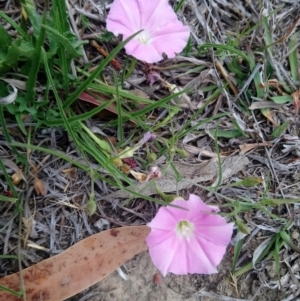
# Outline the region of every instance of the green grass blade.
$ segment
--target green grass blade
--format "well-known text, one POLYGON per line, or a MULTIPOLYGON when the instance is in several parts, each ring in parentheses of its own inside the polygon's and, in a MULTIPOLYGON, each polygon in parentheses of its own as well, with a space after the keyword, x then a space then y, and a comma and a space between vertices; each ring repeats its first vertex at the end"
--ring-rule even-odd
POLYGON ((278 104, 283 104, 291 102, 293 102, 293 99, 291 95, 285 95, 281 96, 274 96, 269 98, 274 102, 278 104))
POLYGON ((9 23, 26 41, 29 41, 30 39, 29 35, 13 20, 6 15, 5 13, 0 10, 0 17, 1 17, 9 23))
POLYGON ((300 254, 300 250, 298 246, 293 243, 289 235, 283 230, 279 232, 279 234, 282 239, 293 251, 298 253, 299 254, 300 254))
MULTIPOLYGON (((78 115, 77 115, 70 117, 67 119, 69 123, 77 122, 81 122, 91 118, 92 117, 97 114, 104 110, 107 107, 115 101, 115 99, 114 98, 102 104, 103 105, 98 106, 91 110, 85 113, 78 115)), ((64 124, 64 120, 62 119, 53 119, 49 120, 45 120, 44 123, 48 126, 60 126, 64 124)))
MULTIPOLYGON (((46 153, 47 154, 49 154, 66 161, 79 168, 87 172, 89 172, 90 168, 88 165, 85 165, 74 159, 74 160, 68 155, 66 155, 63 153, 59 151, 50 149, 51 148, 46 148, 29 144, 26 144, 17 142, 13 142, 8 144, 11 146, 13 146, 26 149, 26 150, 30 149, 46 153)), ((0 168, 1 166, 1 159, 0 161, 0 168)))
POLYGON ((0 290, 4 291, 11 294, 11 295, 15 296, 19 298, 23 296, 23 293, 22 292, 18 292, 8 288, 2 285, 0 285, 0 290))
POLYGON ((63 108, 61 99, 60 98, 56 89, 56 87, 52 77, 52 75, 49 68, 47 57, 45 50, 42 47, 42 54, 46 72, 48 80, 49 81, 53 91, 57 104, 58 107, 63 120, 64 120, 64 124, 68 132, 71 136, 74 142, 78 145, 78 140, 76 136, 72 130, 67 118, 66 114, 63 108))
MULTIPOLYGON (((80 57, 81 55, 81 53, 77 50, 75 49, 74 45, 70 42, 69 38, 65 36, 55 29, 47 25, 43 24, 42 27, 49 33, 47 34, 52 34, 60 45, 65 48, 65 51, 69 52, 69 56, 70 55, 73 57, 80 57)), ((78 47, 85 43, 85 42, 82 41, 75 46, 79 46, 78 47)))
POLYGON ((9 187, 13 194, 14 198, 18 199, 18 194, 13 183, 12 183, 11 179, 6 170, 6 168, 1 159, 0 157, 0 171, 1 169, 4 175, 4 177, 7 182, 9 187))
POLYGON ((122 106, 120 97, 119 92, 119 85, 117 77, 115 71, 114 73, 114 79, 116 95, 117 114, 118 122, 118 135, 119 143, 122 144, 123 144, 124 140, 123 125, 123 119, 122 106))
POLYGON ((177 4, 175 8, 175 12, 177 13, 183 4, 183 2, 186 0, 180 0, 178 4, 177 4))
MULTIPOLYGON (((34 89, 37 81, 37 75, 39 70, 41 58, 41 50, 45 39, 45 35, 46 31, 43 27, 40 29, 40 33, 36 44, 35 51, 34 55, 31 61, 31 67, 28 75, 28 79, 26 83, 26 94, 25 98, 29 104, 35 101, 35 95, 36 93, 34 89)), ((46 20, 46 13, 44 10, 42 18, 42 24, 44 24, 46 20)))
POLYGON ((3 201, 13 203, 17 203, 15 202, 19 199, 17 198, 13 198, 5 196, 0 194, 0 201, 3 201))
POLYGON ((274 258, 275 262, 276 272, 278 279, 280 287, 281 287, 280 276, 280 263, 279 259, 280 245, 280 234, 277 233, 276 236, 275 245, 274 254, 274 258))
POLYGON ((134 70, 137 62, 137 59, 133 57, 131 58, 131 62, 127 72, 125 76, 125 79, 128 79, 130 77, 134 70))
POLYGON ((237 262, 241 251, 242 249, 243 244, 243 240, 239 240, 235 245, 234 248, 234 253, 232 263, 232 274, 235 271, 237 262))
POLYGON ((299 84, 299 69, 298 50, 299 44, 298 44, 298 40, 299 32, 296 32, 291 38, 289 43, 288 48, 290 52, 289 57, 289 63, 291 75, 294 81, 298 82, 299 84))
POLYGON ((77 89, 74 93, 71 94, 65 102, 64 104, 64 108, 69 107, 78 97, 98 75, 110 62, 125 45, 133 38, 141 32, 142 31, 140 31, 136 33, 127 38, 126 40, 121 43, 113 50, 110 53, 105 60, 103 60, 100 64, 90 75, 77 89))
POLYGON ((287 121, 282 124, 282 125, 275 129, 271 135, 273 138, 277 138, 281 136, 283 132, 287 129, 290 123, 290 121, 287 121))
POLYGON ((205 43, 198 47, 198 53, 202 50, 206 48, 214 48, 220 50, 224 50, 222 51, 228 52, 232 55, 239 56, 244 59, 244 60, 250 64, 252 63, 247 54, 233 47, 228 45, 218 44, 205 43))

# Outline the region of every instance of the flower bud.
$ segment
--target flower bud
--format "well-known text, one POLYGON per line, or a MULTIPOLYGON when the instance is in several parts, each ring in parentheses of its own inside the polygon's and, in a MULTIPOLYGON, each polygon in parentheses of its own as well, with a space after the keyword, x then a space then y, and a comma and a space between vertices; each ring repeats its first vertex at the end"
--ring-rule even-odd
POLYGON ((236 223, 238 227, 239 231, 245 234, 250 234, 251 232, 248 226, 244 223, 238 218, 237 220, 236 218, 236 223))
POLYGON ((171 148, 169 150, 170 154, 175 154, 176 150, 177 149, 171 148))
POLYGON ((155 153, 149 152, 147 154, 147 160, 151 163, 156 161, 157 159, 157 155, 155 153))
POLYGON ((181 158, 189 158, 189 154, 186 150, 177 148, 176 151, 181 158))
POLYGON ((113 157, 115 158, 111 158, 111 162, 117 167, 119 167, 123 165, 123 164, 122 160, 118 157, 113 157))
POLYGON ((88 202, 87 203, 85 208, 89 216, 93 215, 96 211, 97 210, 97 206, 94 198, 94 194, 91 194, 88 202))

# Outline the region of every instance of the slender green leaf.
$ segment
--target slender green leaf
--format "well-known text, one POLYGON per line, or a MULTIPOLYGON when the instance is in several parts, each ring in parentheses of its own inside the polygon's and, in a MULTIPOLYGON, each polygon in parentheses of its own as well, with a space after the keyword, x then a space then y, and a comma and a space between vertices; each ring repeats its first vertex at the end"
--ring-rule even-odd
POLYGON ((0 49, 6 49, 10 46, 12 41, 11 37, 8 33, 6 29, 0 24, 0 49))
POLYGON ((114 74, 114 80, 116 91, 116 102, 117 108, 118 126, 118 137, 120 144, 123 144, 124 139, 123 128, 123 121, 122 110, 122 106, 120 97, 119 92, 119 86, 117 77, 115 71, 114 74))
MULTIPOLYGON (((41 57, 41 51, 45 38, 45 29, 41 27, 40 31, 36 45, 33 58, 32 58, 31 62, 31 66, 26 84, 26 95, 25 97, 27 101, 27 103, 31 103, 36 100, 35 99, 35 93, 36 95, 35 88, 34 90, 37 81, 37 77, 40 65, 41 57)), ((44 10, 42 18, 42 24, 44 24, 46 20, 46 13, 44 10)))
POLYGON ((55 29, 47 25, 43 24, 42 27, 45 28, 48 33, 48 34, 53 35, 57 42, 59 42, 61 46, 62 45, 71 56, 77 58, 81 56, 82 54, 80 50, 78 50, 79 47, 88 42, 84 41, 79 41, 76 43, 71 43, 70 39, 66 36, 65 36, 55 29))
POLYGON ((237 262, 241 251, 242 249, 243 244, 243 240, 239 240, 235 245, 234 248, 234 252, 232 262, 232 274, 235 271, 237 262))
POLYGON ((263 205, 267 205, 274 206, 286 204, 296 203, 300 203, 300 198, 289 199, 271 198, 263 198, 259 203, 263 205))
POLYGON ((282 124, 282 125, 275 129, 271 135, 274 138, 280 137, 285 130, 286 130, 289 125, 289 123, 291 122, 287 121, 282 124))
POLYGON ((238 187, 242 186, 247 187, 253 187, 257 185, 262 183, 263 181, 264 180, 260 177, 258 177, 250 176, 240 181, 233 183, 232 183, 228 186, 233 187, 238 187))
POLYGON ((276 236, 275 244, 274 255, 275 264, 276 268, 276 271, 277 277, 281 288, 280 275, 280 263, 279 259, 280 245, 280 234, 277 233, 276 236))
POLYGON ((141 32, 142 31, 140 31, 136 33, 127 38, 126 40, 121 43, 112 51, 110 53, 107 58, 100 63, 100 64, 90 75, 77 89, 75 92, 70 95, 64 104, 64 108, 69 107, 78 97, 99 74, 110 62, 125 45, 133 38, 141 32))
POLYGON ((0 290, 6 291, 7 292, 14 296, 21 298, 19 297, 23 296, 23 293, 22 292, 18 292, 6 287, 2 285, 0 285, 0 290))
POLYGON ((1 17, 6 21, 16 30, 17 30, 17 31, 25 40, 29 40, 30 39, 28 34, 12 19, 8 17, 5 13, 0 10, 0 17, 1 17))
POLYGON ((180 0, 176 6, 175 8, 175 12, 177 13, 183 4, 185 0, 180 0))
POLYGON ((298 42, 299 32, 296 32, 290 39, 290 41, 288 46, 289 52, 290 50, 289 57, 289 63, 291 75, 294 81, 298 82, 299 84, 299 66, 298 51, 299 47, 298 42))
POLYGON ((300 248, 293 243, 289 235, 283 230, 279 232, 280 236, 283 240, 293 251, 298 253, 299 255, 300 253, 300 248))
POLYGON ((293 102, 293 100, 292 96, 288 95, 284 95, 282 96, 278 96, 270 97, 271 100, 278 104, 283 104, 293 102))
POLYGON ((226 130, 221 130, 215 131, 217 130, 213 130, 209 132, 214 136, 226 138, 231 139, 231 138, 240 137, 244 135, 238 130, 230 130, 224 131, 226 130))
POLYGON ((17 198, 13 198, 5 196, 0 194, 0 201, 11 202, 12 203, 16 203, 16 202, 18 199, 17 198))
MULTIPOLYGON (((84 121, 90 118, 104 110, 107 107, 112 104, 115 100, 113 97, 112 99, 93 109, 85 113, 77 115, 67 118, 68 122, 70 123, 84 121)), ((45 120, 45 124, 49 126, 60 126, 64 124, 64 120, 60 118, 61 119, 53 119, 45 120)))

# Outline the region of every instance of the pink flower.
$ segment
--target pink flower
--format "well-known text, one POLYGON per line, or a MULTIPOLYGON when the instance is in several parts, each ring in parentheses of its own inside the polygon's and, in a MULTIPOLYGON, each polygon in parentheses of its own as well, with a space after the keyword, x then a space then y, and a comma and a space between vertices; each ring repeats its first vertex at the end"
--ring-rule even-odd
POLYGON ((181 198, 177 198, 170 204, 186 208, 184 209, 173 207, 161 207, 155 217, 148 225, 152 229, 146 240, 149 247, 150 255, 154 264, 164 276, 169 272, 180 275, 184 275, 188 273, 210 274, 218 272, 216 268, 224 256, 227 246, 230 242, 233 230, 233 223, 227 224, 225 218, 211 213, 218 209, 206 205, 198 196, 191 194, 188 202, 181 198))
POLYGON ((175 57, 175 54, 181 52, 187 43, 190 31, 188 26, 184 26, 178 19, 175 13, 167 0, 115 0, 112 5, 109 13, 107 17, 107 29, 117 35, 122 34, 124 40, 138 31, 143 30, 140 34, 127 43, 125 47, 127 53, 135 57, 148 63, 153 63, 162 60, 162 53, 164 53, 170 58, 175 57))

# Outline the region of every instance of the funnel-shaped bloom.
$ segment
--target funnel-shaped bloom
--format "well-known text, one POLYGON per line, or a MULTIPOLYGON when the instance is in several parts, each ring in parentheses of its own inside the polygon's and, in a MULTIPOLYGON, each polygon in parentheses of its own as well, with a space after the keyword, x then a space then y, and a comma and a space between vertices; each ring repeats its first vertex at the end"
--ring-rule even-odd
POLYGON ((125 45, 126 52, 140 60, 146 61, 148 63, 153 63, 162 60, 162 53, 165 53, 169 58, 173 58, 175 54, 181 52, 185 46, 188 40, 190 31, 188 26, 184 26, 178 19, 175 13, 167 0, 114 0, 107 18, 107 29, 117 35, 122 34, 124 40, 136 32, 143 30, 141 33, 125 45))
POLYGON ((146 240, 149 247, 150 255, 154 264, 164 276, 169 272, 180 275, 184 275, 188 273, 210 274, 218 272, 216 268, 224 256, 227 246, 230 242, 233 230, 233 223, 227 224, 224 218, 215 214, 218 208, 207 206, 197 195, 190 195, 188 202, 181 198, 177 198, 170 204, 181 207, 185 209, 174 207, 161 207, 155 217, 148 225, 152 229, 146 240))

